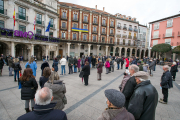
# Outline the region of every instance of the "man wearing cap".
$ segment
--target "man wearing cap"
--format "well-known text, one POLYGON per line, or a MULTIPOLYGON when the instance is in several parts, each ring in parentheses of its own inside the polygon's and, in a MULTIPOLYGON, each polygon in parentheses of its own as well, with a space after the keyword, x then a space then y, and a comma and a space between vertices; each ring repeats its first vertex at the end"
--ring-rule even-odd
POLYGON ((99 120, 135 120, 133 115, 126 110, 127 109, 123 107, 125 102, 125 97, 120 91, 113 89, 106 89, 108 90, 104 90, 106 91, 104 92, 107 99, 107 103, 106 103, 108 107, 108 108, 105 109, 105 110, 98 119, 99 120))
POLYGON ((158 100, 158 93, 155 87, 151 84, 150 80, 148 80, 148 73, 147 73, 143 71, 139 71, 133 75, 135 77, 137 85, 136 86, 134 89, 134 92, 129 102, 128 109, 129 112, 133 114, 136 120, 155 120, 155 112, 158 100))
POLYGON ((137 65, 139 67, 139 71, 143 71, 143 67, 141 63, 141 60, 138 60, 137 65))

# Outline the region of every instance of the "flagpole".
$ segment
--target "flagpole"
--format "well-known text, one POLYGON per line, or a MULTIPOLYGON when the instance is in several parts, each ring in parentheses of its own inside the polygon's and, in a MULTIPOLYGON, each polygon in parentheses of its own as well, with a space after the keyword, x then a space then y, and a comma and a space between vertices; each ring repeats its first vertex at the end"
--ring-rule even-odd
MULTIPOLYGON (((14 23, 15 25, 14 21, 14 17, 13 18, 13 39, 14 37, 14 23)), ((15 3, 14 5, 14 10, 15 12, 15 3)), ((13 17, 14 15, 14 13, 13 11, 13 17)))
MULTIPOLYGON (((48 36, 48 43, 49 41, 49 34, 48 36)), ((49 31, 49 33, 50 33, 50 32, 49 31)))

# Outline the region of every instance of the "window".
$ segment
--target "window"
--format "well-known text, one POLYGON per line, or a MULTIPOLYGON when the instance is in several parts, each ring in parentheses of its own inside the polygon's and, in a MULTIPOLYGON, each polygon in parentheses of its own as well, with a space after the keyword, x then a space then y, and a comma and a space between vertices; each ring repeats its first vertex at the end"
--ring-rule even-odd
POLYGON ((166 29, 166 37, 168 37, 172 36, 172 29, 166 29))
POLYGON ((41 29, 36 29, 36 34, 37 34, 41 35, 41 31, 42 33, 41 29))
POLYGON ((171 39, 165 39, 165 43, 171 45, 171 39))
POLYGON ((86 40, 87 39, 87 35, 85 33, 83 36, 83 40, 86 40))
POLYGON ((96 41, 96 36, 93 36, 93 41, 96 41))
POLYGON ((91 45, 91 50, 93 50, 93 45, 91 45))
POLYGON ((74 23, 73 26, 73 28, 77 28, 77 24, 74 23))
POLYGON ((81 49, 84 49, 84 45, 81 45, 81 49))
POLYGON ((97 31, 96 27, 93 27, 93 32, 96 32, 97 31))
POLYGON ((113 29, 111 29, 110 32, 110 34, 113 34, 113 29))
POLYGON ((99 50, 101 50, 101 46, 100 45, 99 50))
POLYGON ((87 29, 87 25, 84 25, 84 29, 87 29))
POLYGON ((50 27, 53 27, 53 22, 54 24, 53 20, 54 21, 51 17, 50 20, 51 22, 50 27))
POLYGON ((105 28, 102 28, 102 33, 105 33, 105 28))
POLYGON ((62 28, 66 28, 66 23, 64 22, 62 22, 62 28))
POLYGON ((73 17, 74 20, 77 20, 77 14, 74 14, 73 17))
POLYGON ((118 23, 118 27, 122 26, 120 25, 122 24, 118 23))
POLYGON ((84 21, 87 22, 87 16, 85 14, 84 19, 84 21))
POLYGON ((115 26, 113 25, 114 23, 114 21, 111 21, 111 26, 115 26))
POLYGON ((155 31, 153 37, 154 38, 158 38, 159 36, 159 31, 155 31))
POLYGON ((132 40, 128 40, 128 44, 130 45, 131 41, 132 40))
POLYGON ((75 49, 75 44, 70 44, 70 49, 75 49))
POLYGON ((26 26, 20 25, 19 26, 19 31, 27 32, 26 31, 26 26))
POLYGON ((66 18, 66 12, 63 12, 62 18, 66 18))
POLYGON ((113 43, 113 38, 110 38, 110 43, 113 43))
POLYGON ((37 13, 36 18, 36 23, 38 24, 42 24, 42 15, 37 13))
POLYGON ((153 40, 153 46, 158 44, 158 40, 153 40))
POLYGON ((65 34, 66 33, 62 32, 62 39, 65 39, 65 34))
POLYGON ((4 28, 4 21, 0 20, 0 28, 4 28))
POLYGON ((73 40, 76 40, 76 33, 73 33, 73 40))
POLYGON ((125 39, 123 39, 123 45, 125 45, 125 39))
POLYGON ((128 19, 131 20, 131 18, 128 19))
POLYGON ((173 19, 169 20, 167 22, 167 27, 172 27, 173 23, 173 19))
POLYGON ((102 37, 102 42, 105 42, 105 37, 102 37))
POLYGON ((155 23, 157 24, 154 24, 154 30, 158 30, 159 28, 159 23, 155 23))
POLYGON ((103 21, 103 25, 107 24, 105 23, 106 21, 104 18, 103 21))
POLYGON ((26 20, 26 9, 25 9, 21 7, 18 8, 19 14, 18 18, 21 19, 26 20))
POLYGON ((49 32, 49 36, 52 37, 53 37, 53 32, 49 32))
POLYGON ((94 23, 97 23, 97 19, 98 18, 94 17, 94 23))
POLYGON ((4 0, 0 0, 0 13, 4 14, 4 0))

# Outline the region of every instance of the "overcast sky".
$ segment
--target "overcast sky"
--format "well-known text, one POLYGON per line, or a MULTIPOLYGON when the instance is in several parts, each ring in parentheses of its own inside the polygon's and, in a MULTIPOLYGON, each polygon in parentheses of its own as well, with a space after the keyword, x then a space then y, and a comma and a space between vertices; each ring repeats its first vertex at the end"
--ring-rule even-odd
POLYGON ((103 7, 105 7, 105 11, 112 14, 120 13, 120 14, 137 18, 137 21, 144 25, 149 22, 156 20, 173 15, 180 13, 180 0, 58 0, 61 2, 67 2, 76 4, 92 8, 95 8, 95 5, 97 5, 97 9, 103 10, 103 7))

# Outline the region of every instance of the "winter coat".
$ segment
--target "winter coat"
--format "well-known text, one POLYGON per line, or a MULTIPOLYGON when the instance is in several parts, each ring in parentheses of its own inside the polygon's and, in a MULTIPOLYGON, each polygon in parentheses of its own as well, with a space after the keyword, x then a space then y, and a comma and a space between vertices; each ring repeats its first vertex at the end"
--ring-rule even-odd
POLYGON ((173 65, 172 64, 171 69, 170 71, 172 76, 176 76, 177 69, 177 65, 173 65))
POLYGON ((156 62, 152 61, 149 66, 149 69, 154 70, 155 63, 156 62))
POLYGON ((126 57, 125 61, 126 59, 126 63, 125 67, 129 67, 129 61, 126 57))
POLYGON ((42 75, 39 79, 39 84, 41 88, 43 88, 45 83, 49 80, 49 77, 47 78, 43 76, 42 75))
POLYGON ((82 70, 84 73, 84 75, 90 75, 90 66, 89 65, 85 65, 82 69, 82 70))
POLYGON ((74 58, 74 64, 75 66, 78 62, 76 58, 74 58))
POLYGON ((133 77, 132 75, 126 83, 122 92, 125 96, 126 100, 125 105, 124 105, 127 109, 129 102, 129 101, 134 91, 134 89, 137 84, 134 76, 133 77))
POLYGON ((0 69, 2 69, 4 65, 4 63, 2 59, 0 61, 0 69))
POLYGON ((56 103, 50 103, 52 104, 44 105, 35 105, 34 107, 34 111, 32 112, 27 113, 19 117, 17 120, 67 120, 67 118, 66 113, 60 110, 53 109, 56 105, 56 103))
POLYGON ((169 71, 168 69, 167 71, 165 71, 161 77, 161 83, 160 84, 162 88, 167 88, 165 89, 172 88, 173 87, 172 78, 172 76, 170 72, 169 71))
POLYGON ((131 64, 137 64, 136 59, 134 59, 131 64))
POLYGON ((124 63, 124 61, 122 57, 120 60, 121 65, 125 64, 124 63))
POLYGON ((141 63, 139 66, 138 64, 139 70, 139 71, 143 71, 143 65, 141 63))
POLYGON ((73 63, 74 65, 74 60, 71 56, 68 60, 68 66, 72 66, 73 63))
POLYGON ((88 61, 90 65, 91 63, 92 59, 91 55, 89 58, 88 56, 88 61))
POLYGON ((47 87, 52 90, 53 94, 53 101, 50 102, 53 103, 57 103, 55 107, 54 108, 54 109, 58 109, 62 110, 64 108, 64 104, 63 99, 65 97, 66 89, 65 85, 62 80, 54 80, 52 85, 51 81, 50 83, 49 81, 44 84, 44 87, 47 87))
POLYGON ((81 59, 79 59, 77 65, 78 68, 82 67, 81 66, 81 59))
POLYGON ((36 90, 38 89, 38 85, 35 79, 36 78, 29 78, 29 81, 24 81, 20 80, 22 86, 21 93, 21 99, 24 100, 28 100, 36 98, 35 97, 36 90))
POLYGON ((47 63, 46 61, 42 63, 41 67, 42 73, 45 67, 49 67, 48 61, 47 63))
POLYGON ((110 64, 109 61, 106 61, 105 66, 105 68, 110 68, 110 64))
POLYGON ((32 62, 34 63, 29 64, 29 62, 26 63, 25 67, 26 69, 27 65, 30 65, 31 70, 32 69, 34 77, 35 75, 36 77, 36 73, 37 65, 35 61, 32 62))
POLYGON ((123 107, 124 108, 118 109, 108 109, 104 110, 100 117, 99 116, 98 120, 135 120, 134 116, 130 113, 123 107))
POLYGON ((56 60, 55 59, 52 65, 52 66, 57 73, 58 70, 58 61, 56 60))
POLYGON ((87 59, 85 59, 85 62, 89 60, 87 59))
POLYGON ((134 92, 129 102, 128 109, 129 112, 133 114, 136 120, 155 120, 155 116, 156 108, 158 100, 158 93, 156 89, 150 82, 150 80, 146 80, 148 81, 144 81, 136 85, 136 88, 135 86, 134 92))
POLYGON ((96 60, 96 58, 92 58, 92 65, 95 66, 96 60))
POLYGON ((19 62, 15 62, 14 65, 14 70, 21 70, 22 69, 19 62))
POLYGON ((62 65, 66 65, 66 61, 67 62, 65 58, 62 58, 60 61, 61 66, 62 65))
POLYGON ((121 60, 122 59, 118 58, 116 60, 117 64, 120 64, 121 60))
POLYGON ((103 71, 102 66, 103 68, 103 63, 101 62, 100 61, 97 67, 97 73, 102 73, 103 71))
POLYGON ((120 91, 122 92, 125 86, 125 85, 131 76, 129 75, 124 75, 123 79, 120 85, 119 86, 120 91))
POLYGON ((83 64, 84 66, 85 62, 85 58, 82 57, 81 62, 81 66, 83 64))
POLYGON ((10 58, 8 62, 9 63, 9 67, 12 68, 13 66, 13 59, 10 58))

